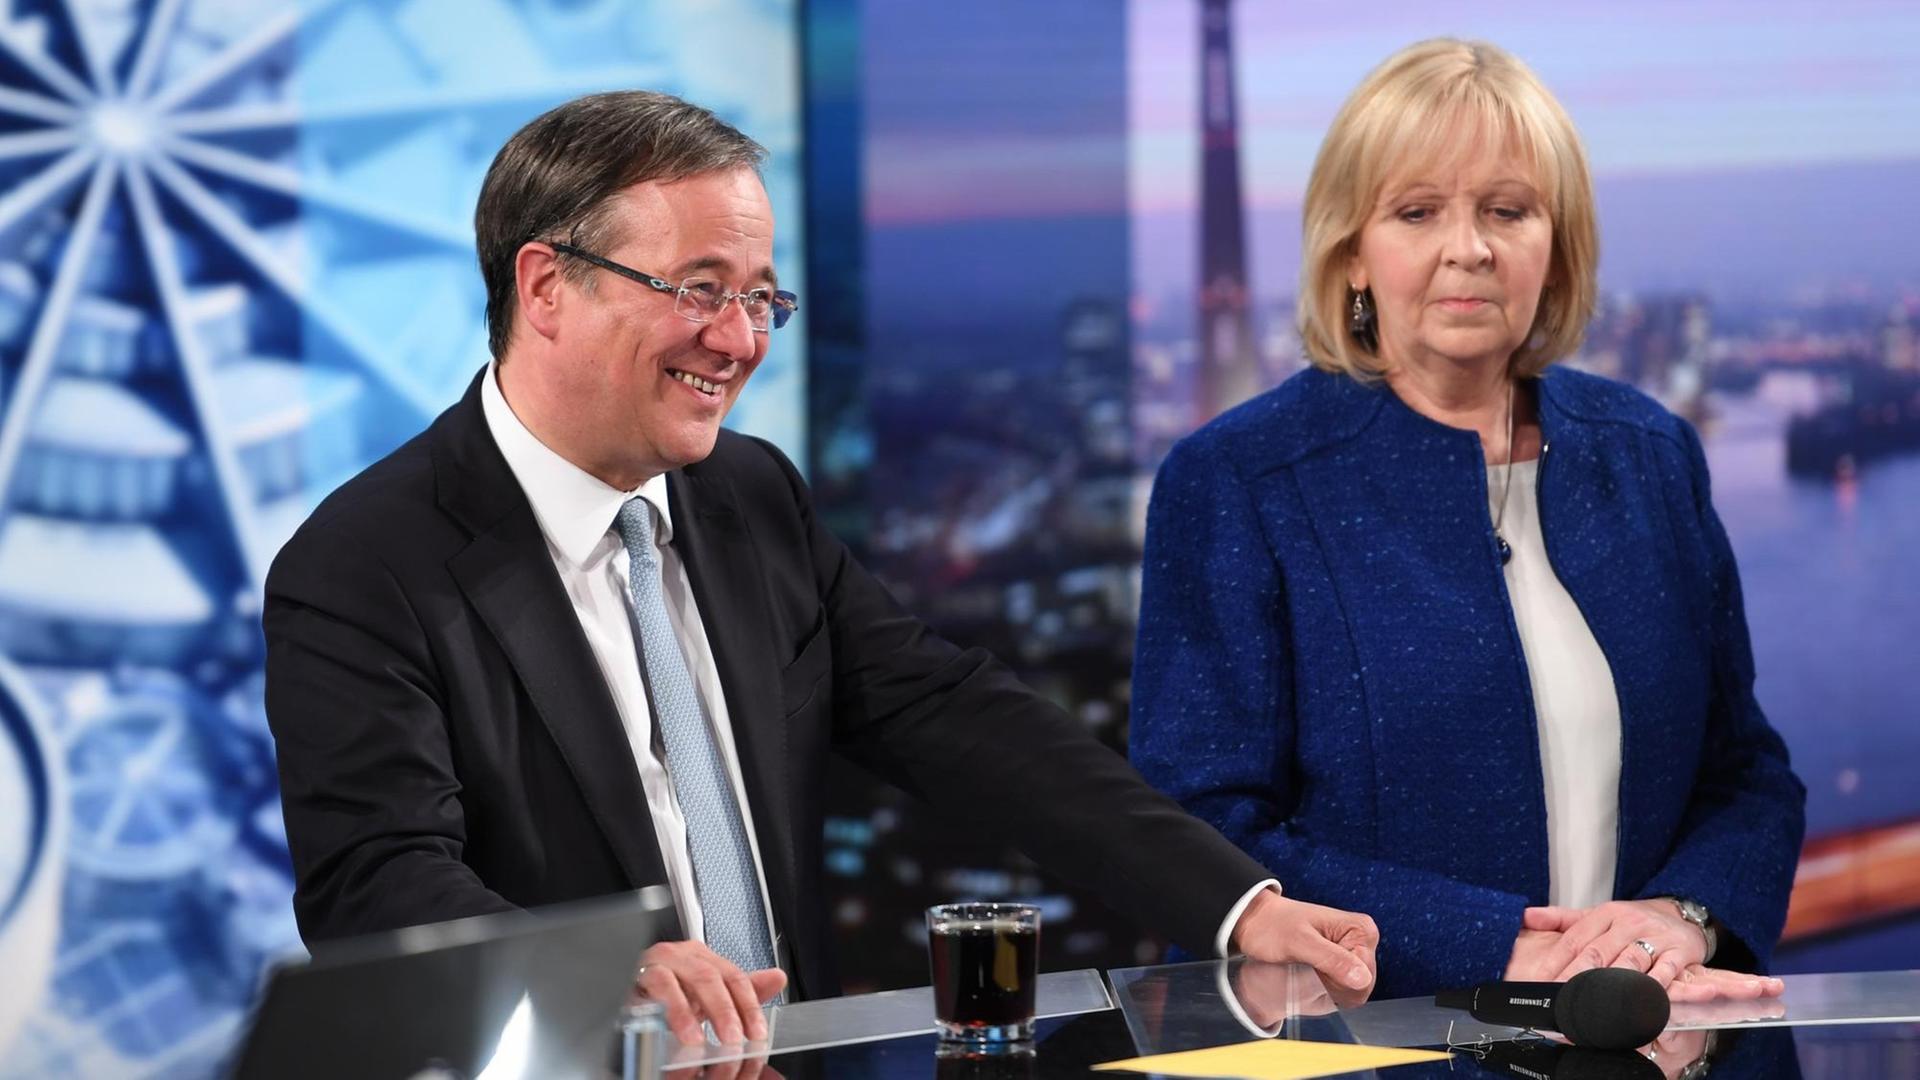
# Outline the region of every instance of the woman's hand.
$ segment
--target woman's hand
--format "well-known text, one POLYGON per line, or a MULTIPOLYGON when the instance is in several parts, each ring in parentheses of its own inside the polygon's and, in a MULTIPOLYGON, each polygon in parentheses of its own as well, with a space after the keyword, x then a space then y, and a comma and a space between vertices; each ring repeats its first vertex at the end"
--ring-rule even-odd
POLYGON ((1602 967, 1623 967, 1649 974, 1664 987, 1672 984, 1686 969, 1704 964, 1707 944, 1704 931, 1681 916, 1677 906, 1665 899, 1608 902, 1586 910, 1558 907, 1528 908, 1522 921, 1526 930, 1557 932, 1560 940, 1546 953, 1540 966, 1545 981, 1565 981, 1581 971, 1602 967))
POLYGON ((1511 981, 1548 981, 1553 973, 1547 967, 1549 956, 1562 937, 1560 933, 1552 931, 1522 929, 1517 936, 1503 979, 1511 981))
POLYGON ((1667 1030, 1654 1042, 1642 1048, 1640 1052, 1659 1067, 1666 1080, 1677 1080, 1694 1062, 1707 1055, 1708 1033, 1701 1029, 1667 1030))
POLYGON ((1695 1003, 1713 1001, 1745 1001, 1777 997, 1784 992, 1784 983, 1778 978, 1692 965, 1680 973, 1667 988, 1670 1000, 1677 1003, 1695 1003))
MULTIPOLYGON (((1688 1004, 1715 1001, 1746 1001, 1777 997, 1785 990, 1781 979, 1708 967, 1696 963, 1687 965, 1664 984, 1671 1002, 1688 1004)), ((1517 937, 1503 978, 1514 981, 1563 981, 1571 976, 1557 974, 1567 968, 1560 958, 1566 954, 1564 932, 1522 928, 1517 937)), ((1556 909, 1531 909, 1537 911, 1550 911, 1556 909)))

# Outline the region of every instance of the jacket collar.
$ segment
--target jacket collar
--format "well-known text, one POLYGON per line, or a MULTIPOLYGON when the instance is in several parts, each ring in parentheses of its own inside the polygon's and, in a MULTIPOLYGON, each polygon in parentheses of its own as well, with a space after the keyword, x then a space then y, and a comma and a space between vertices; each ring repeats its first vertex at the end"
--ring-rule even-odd
POLYGON ((674 533, 665 474, 657 475, 633 489, 623 491, 601 481, 541 442, 515 414, 498 385, 498 365, 492 365, 480 376, 481 400, 488 430, 522 490, 550 546, 573 566, 583 566, 606 539, 620 510, 631 498, 645 498, 651 506, 661 540, 670 542, 674 533))
POLYGON ((461 400, 438 419, 430 430, 436 496, 442 509, 473 534, 470 543, 447 562, 448 571, 484 625, 499 644, 575 778, 594 817, 633 888, 666 881, 636 764, 617 710, 554 567, 539 522, 488 428, 481 398, 484 368, 461 400))
MULTIPOLYGON (((1366 383, 1344 375, 1315 371, 1307 376, 1314 382, 1310 396, 1329 422, 1320 428, 1341 438, 1357 435, 1374 425, 1385 424, 1394 430, 1407 433, 1417 432, 1428 438, 1478 452, 1478 437, 1474 432, 1445 425, 1414 410, 1398 397, 1383 380, 1366 383)), ((1586 425, 1584 415, 1569 408, 1568 372, 1552 365, 1542 375, 1529 380, 1526 385, 1533 390, 1544 443, 1579 439, 1586 425)))

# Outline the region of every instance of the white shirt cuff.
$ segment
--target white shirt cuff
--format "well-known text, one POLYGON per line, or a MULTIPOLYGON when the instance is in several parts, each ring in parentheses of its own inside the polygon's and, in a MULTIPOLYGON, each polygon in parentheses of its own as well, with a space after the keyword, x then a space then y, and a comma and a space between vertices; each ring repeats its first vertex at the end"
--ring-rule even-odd
MULTIPOLYGON (((1264 1028, 1255 1023, 1239 1002, 1231 983, 1230 970, 1231 965, 1224 959, 1215 963, 1216 989, 1222 1001, 1232 1016, 1246 1031, 1260 1038, 1273 1038, 1281 1032, 1285 1024, 1284 1020, 1270 1028, 1264 1028)), ((1258 963, 1258 961, 1243 961, 1243 963, 1258 963)))
POLYGON ((1275 895, 1282 895, 1281 887, 1276 879, 1267 879, 1252 886, 1229 911, 1220 926, 1215 938, 1215 957, 1223 960, 1231 955, 1232 933, 1245 910, 1261 891, 1271 889, 1275 895))

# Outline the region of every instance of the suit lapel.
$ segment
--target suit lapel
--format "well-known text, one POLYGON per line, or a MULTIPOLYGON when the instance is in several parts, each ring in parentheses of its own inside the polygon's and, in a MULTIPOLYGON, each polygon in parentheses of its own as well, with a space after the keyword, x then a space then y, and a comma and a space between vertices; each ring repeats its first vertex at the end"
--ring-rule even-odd
POLYGON ((779 666, 764 628, 768 625, 761 561, 737 507, 732 486, 722 475, 694 476, 682 471, 669 474, 669 498, 673 516, 673 547, 685 563, 722 684, 770 896, 777 917, 788 918, 797 910, 793 893, 796 879, 787 770, 792 767, 780 705, 779 666))
POLYGON ((433 448, 440 504, 476 534, 471 543, 448 562, 450 573, 508 659, 554 741, 633 887, 664 883, 666 877, 638 772, 618 711, 560 581, 532 510, 486 427, 476 382, 463 401, 447 414, 448 423, 433 448))

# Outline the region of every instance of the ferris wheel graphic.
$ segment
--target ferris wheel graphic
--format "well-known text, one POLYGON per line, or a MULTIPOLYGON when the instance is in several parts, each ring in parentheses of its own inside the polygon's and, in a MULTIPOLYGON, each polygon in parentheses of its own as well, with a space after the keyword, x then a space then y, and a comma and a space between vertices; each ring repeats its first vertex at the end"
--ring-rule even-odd
MULTIPOLYGON (((717 56, 726 36, 792 46, 792 0, 746 0, 719 7, 624 0, 0 0, 0 654, 43 708, 39 750, 62 766, 59 941, 36 1008, 0 1053, 0 1075, 204 1075, 230 1046, 265 960, 298 946, 286 900, 292 886, 260 693, 259 596, 270 559, 319 498, 451 404, 487 356, 469 213, 492 152, 532 115, 583 92, 635 86, 686 94, 755 133, 798 129, 793 93, 765 63, 704 75, 684 61, 690 47, 717 56)), ((795 147, 775 136, 769 182, 776 200, 795 147)))
MULTIPOLYGON (((241 594, 256 594, 272 553, 308 508, 310 491, 362 463, 384 430, 411 431, 447 403, 483 356, 467 212, 483 156, 532 111, 590 88, 665 81, 641 66, 559 76, 528 53, 517 81, 495 48, 471 54, 446 37, 413 32, 423 3, 130 3, 99 0, 45 9, 0 31, 0 347, 5 349, 4 413, 0 415, 0 480, 9 492, 7 529, 0 537, 0 604, 26 618, 5 644, 17 658, 43 653, 173 661, 207 643, 191 638, 241 594), (196 518, 195 547, 223 557, 194 560, 159 523, 170 516, 196 518), (46 573, 78 554, 91 574, 46 573), (473 54, 488 57, 489 71, 468 71, 473 54)), ((468 33, 485 21, 531 48, 543 25, 509 4, 459 4, 468 33)))

